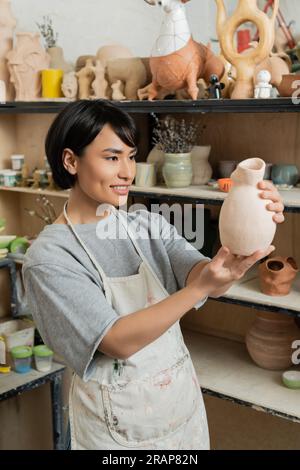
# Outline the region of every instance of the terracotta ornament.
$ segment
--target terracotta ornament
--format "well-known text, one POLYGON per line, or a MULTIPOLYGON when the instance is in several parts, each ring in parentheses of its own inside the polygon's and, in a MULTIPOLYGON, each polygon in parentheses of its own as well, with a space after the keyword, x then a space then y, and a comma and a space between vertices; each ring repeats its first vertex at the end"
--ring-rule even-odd
POLYGON ((110 60, 106 62, 107 77, 110 85, 114 84, 119 80, 121 81, 124 87, 124 94, 126 99, 131 100, 138 100, 138 90, 143 87, 147 84, 147 71, 145 66, 143 62, 140 58, 134 57, 130 58, 122 58, 110 60))
POLYGON ((15 28, 17 23, 12 13, 10 0, 0 0, 0 80, 4 80, 6 91, 6 99, 9 101, 13 100, 14 96, 14 89, 10 81, 10 75, 6 59, 8 52, 12 50, 13 46, 13 36, 15 28))
POLYGON ((103 46, 99 48, 96 54, 96 59, 101 61, 101 62, 105 68, 106 66, 108 61, 116 59, 133 57, 133 55, 129 49, 121 45, 115 44, 117 45, 109 45, 103 46))
POLYGON ((271 244, 275 234, 276 228, 276 224, 273 220, 273 213, 265 208, 272 201, 263 199, 259 195, 260 190, 257 187, 258 182, 263 180, 266 165, 264 161, 258 158, 251 158, 241 162, 231 175, 233 185, 221 208, 219 220, 220 239, 223 246, 228 247, 233 254, 245 256, 249 256, 258 250, 266 250, 271 244))
POLYGON ((255 69, 257 65, 262 63, 270 54, 274 45, 275 31, 275 23, 279 5, 279 0, 274 0, 273 11, 270 18, 257 7, 257 0, 239 0, 237 7, 231 17, 228 18, 225 9, 224 0, 215 0, 216 2, 218 11, 217 16, 217 31, 222 52, 224 56, 235 68, 237 72, 237 78, 235 86, 231 96, 234 99, 253 98, 255 69), (259 32, 260 41, 257 47, 242 54, 238 53, 235 46, 235 34, 239 26, 249 20, 256 25, 259 32))
POLYGON ((78 72, 76 72, 76 77, 78 78, 79 90, 79 99, 89 99, 91 95, 91 85, 95 78, 94 69, 94 67, 92 59, 88 59, 85 66, 78 72))
POLYGON ((92 97, 98 99, 108 99, 107 90, 108 85, 108 81, 105 78, 105 68, 102 64, 100 60, 96 60, 96 65, 92 67, 94 74, 95 78, 91 85, 92 88, 94 93, 92 97))
POLYGON ((96 64, 96 60, 97 60, 96 56, 90 55, 82 55, 77 58, 75 65, 75 72, 79 72, 82 68, 84 68, 88 59, 90 59, 94 65, 96 64))
POLYGON ((8 64, 11 80, 14 85, 16 92, 16 101, 30 101, 38 99, 41 94, 41 70, 49 68, 50 58, 40 43, 40 37, 39 33, 21 32, 16 34, 17 38, 17 42, 15 48, 7 54, 8 64))
POLYGON ((246 336, 246 345, 249 353, 253 361, 260 367, 270 370, 283 370, 289 368, 292 364, 292 356, 294 351, 292 348, 293 341, 299 339, 299 330, 295 323, 294 319, 286 315, 276 313, 258 312, 255 320, 252 326, 246 336))
POLYGON ((272 296, 284 296, 290 293, 292 283, 296 275, 299 270, 295 261, 292 257, 287 258, 281 257, 268 258, 265 262, 264 262, 259 265, 259 273, 261 290, 264 294, 272 296))
POLYGON ((75 71, 64 74, 62 85, 62 91, 65 97, 71 100, 75 100, 77 98, 78 90, 78 82, 77 77, 75 71))
POLYGON ((160 90, 175 91, 186 88, 190 98, 196 100, 198 96, 197 80, 202 77, 208 84, 212 74, 217 75, 219 81, 224 74, 224 66, 222 61, 216 56, 212 52, 209 47, 195 41, 192 37, 187 19, 185 13, 184 5, 188 0, 144 0, 151 5, 161 5, 165 12, 165 17, 161 29, 160 34, 156 41, 151 54, 150 61, 150 66, 152 74, 152 82, 149 88, 148 95, 149 101, 157 98, 160 90))
POLYGON ((125 98, 127 97, 123 94, 124 86, 121 81, 122 80, 118 80, 118 81, 114 83, 111 85, 112 91, 112 99, 115 100, 119 100, 119 101, 127 99, 125 98))

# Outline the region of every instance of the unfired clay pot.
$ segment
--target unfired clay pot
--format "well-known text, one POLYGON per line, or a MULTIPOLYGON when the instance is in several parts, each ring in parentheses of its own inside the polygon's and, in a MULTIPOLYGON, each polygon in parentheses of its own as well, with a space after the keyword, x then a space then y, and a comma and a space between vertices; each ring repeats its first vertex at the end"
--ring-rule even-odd
POLYGON ((265 162, 258 158, 251 158, 241 162, 231 176, 233 182, 233 186, 222 206, 219 219, 220 240, 222 245, 228 248, 234 254, 238 255, 249 256, 258 250, 266 250, 271 244, 275 234, 276 229, 276 225, 273 219, 273 213, 265 208, 272 201, 263 199, 259 195, 260 190, 257 187, 258 182, 262 181, 265 171, 265 162))
POLYGON ((294 259, 290 257, 288 258, 280 257, 268 258, 265 262, 264 262, 259 265, 259 273, 261 290, 264 294, 274 296, 284 296, 289 294, 291 287, 293 281, 298 271, 297 265, 294 259))
POLYGON ((289 368, 292 364, 292 355, 294 351, 291 346, 295 339, 299 339, 299 330, 296 325, 294 319, 288 316, 276 313, 258 312, 255 320, 252 326, 246 336, 246 345, 249 353, 254 362, 260 367, 271 370, 280 370, 289 368))
POLYGON ((213 170, 208 160, 209 155, 211 150, 210 144, 205 146, 193 146, 191 153, 193 173, 192 185, 200 185, 205 184, 211 179, 213 170))

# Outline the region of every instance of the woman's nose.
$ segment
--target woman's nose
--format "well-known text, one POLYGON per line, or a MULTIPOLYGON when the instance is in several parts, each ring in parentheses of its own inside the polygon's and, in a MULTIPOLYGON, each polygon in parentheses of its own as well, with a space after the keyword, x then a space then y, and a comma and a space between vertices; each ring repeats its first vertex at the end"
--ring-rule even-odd
POLYGON ((119 170, 119 177, 129 179, 134 177, 134 169, 135 165, 133 165, 131 161, 123 160, 120 165, 119 170))

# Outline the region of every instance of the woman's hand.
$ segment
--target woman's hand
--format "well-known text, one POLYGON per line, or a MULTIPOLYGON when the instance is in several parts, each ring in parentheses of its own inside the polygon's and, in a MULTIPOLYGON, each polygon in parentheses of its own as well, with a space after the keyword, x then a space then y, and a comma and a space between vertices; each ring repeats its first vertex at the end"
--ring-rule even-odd
POLYGON ((275 250, 275 247, 271 245, 266 251, 260 250, 249 256, 239 256, 231 254, 228 248, 222 247, 211 261, 205 264, 202 269, 199 276, 193 282, 206 291, 210 297, 221 297, 230 288, 234 281, 241 279, 248 270, 256 263, 260 260, 266 257, 275 250))
POLYGON ((272 201, 272 203, 270 203, 266 206, 268 210, 275 212, 273 219, 277 224, 283 223, 285 219, 283 214, 284 208, 283 202, 281 197, 278 191, 271 181, 264 180, 258 183, 258 188, 264 190, 264 191, 260 193, 260 197, 264 199, 268 199, 272 201))

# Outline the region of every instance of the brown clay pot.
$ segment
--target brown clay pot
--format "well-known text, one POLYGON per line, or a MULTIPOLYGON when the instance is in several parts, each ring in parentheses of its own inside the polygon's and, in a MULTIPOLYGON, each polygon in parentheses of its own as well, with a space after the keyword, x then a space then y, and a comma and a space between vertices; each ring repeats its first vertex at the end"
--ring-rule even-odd
POLYGON ((292 343, 300 338, 299 330, 296 325, 294 319, 285 315, 274 313, 258 312, 255 320, 252 326, 246 336, 246 343, 247 349, 253 361, 259 366, 265 369, 272 370, 280 370, 289 368, 292 364, 292 355, 294 351, 292 348, 292 343))
POLYGON ((299 87, 293 88, 293 83, 300 80, 300 74, 297 75, 293 74, 287 74, 282 76, 282 80, 278 87, 277 88, 281 97, 291 97, 296 91, 299 87))
POLYGON ((290 257, 288 258, 280 257, 268 258, 265 262, 264 262, 259 265, 259 273, 261 290, 264 294, 272 296, 284 296, 289 294, 291 287, 293 281, 298 271, 297 265, 294 259, 290 257))

